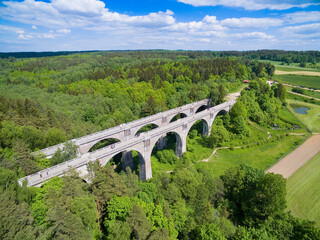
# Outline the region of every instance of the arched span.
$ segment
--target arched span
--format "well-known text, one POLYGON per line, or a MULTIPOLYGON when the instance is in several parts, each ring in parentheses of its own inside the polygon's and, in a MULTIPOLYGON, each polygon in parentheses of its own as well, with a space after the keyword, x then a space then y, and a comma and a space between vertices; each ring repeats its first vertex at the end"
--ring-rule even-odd
MULTIPOLYGON (((172 133, 175 135, 175 153, 177 157, 181 157, 183 153, 184 151, 185 153, 185 139, 182 139, 181 135, 177 132, 175 131, 171 131, 166 133, 166 137, 168 137, 169 134, 172 133)), ((154 149, 154 148, 157 144, 157 142, 161 140, 163 137, 164 136, 159 136, 158 138, 151 140, 153 141, 149 144, 153 147, 150 149, 154 149)), ((169 146, 167 147, 170 147, 170 143, 168 143, 169 146)))
POLYGON ((134 136, 136 136, 144 132, 147 132, 151 130, 159 127, 158 125, 154 123, 150 123, 150 124, 145 125, 138 130, 134 133, 134 136))
POLYGON ((201 119, 190 123, 187 130, 188 130, 188 136, 190 132, 193 128, 201 132, 202 134, 203 135, 208 136, 209 134, 210 129, 209 128, 209 124, 206 119, 201 119))
POLYGON ((195 113, 201 112, 207 109, 209 107, 207 105, 203 105, 201 106, 197 109, 195 113))
POLYGON ((108 139, 104 139, 97 142, 92 145, 88 151, 88 152, 92 152, 94 151, 108 146, 113 147, 115 143, 120 142, 120 140, 116 138, 106 138, 108 139))
POLYGON ((225 110, 223 109, 219 111, 216 115, 217 116, 225 116, 228 112, 225 110))
POLYGON ((134 148, 131 148, 124 151, 118 151, 111 155, 105 158, 99 160, 102 166, 105 167, 110 160, 116 157, 120 158, 120 160, 122 164, 120 170, 124 170, 128 167, 129 167, 139 173, 139 177, 142 181, 147 179, 146 174, 146 159, 145 159, 143 154, 138 150, 134 148), (134 151, 138 156, 138 162, 137 164, 134 160, 135 156, 132 156, 134 151), (140 166, 139 167, 135 169, 136 165, 140 166))
POLYGON ((188 116, 184 113, 179 113, 177 114, 170 119, 169 123, 176 121, 179 119, 181 119, 186 117, 188 116))

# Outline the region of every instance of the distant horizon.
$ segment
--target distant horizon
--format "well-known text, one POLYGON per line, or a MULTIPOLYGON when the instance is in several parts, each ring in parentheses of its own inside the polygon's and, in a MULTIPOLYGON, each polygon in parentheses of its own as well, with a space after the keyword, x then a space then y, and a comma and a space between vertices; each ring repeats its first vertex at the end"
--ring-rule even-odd
POLYGON ((124 51, 122 52, 129 51, 182 51, 189 52, 187 51, 194 52, 198 52, 196 51, 203 52, 241 52, 262 51, 264 50, 269 51, 280 51, 291 52, 289 51, 296 52, 309 52, 311 51, 320 52, 320 50, 315 50, 311 49, 307 50, 295 50, 275 49, 261 49, 241 50, 200 50, 180 49, 173 49, 175 50, 167 49, 117 49, 119 50, 116 49, 112 50, 74 50, 67 51, 69 50, 55 51, 15 51, 17 52, 12 51, 8 52, 4 51, 0 51, 0 53, 5 53, 3 54, 12 53, 50 53, 69 52, 73 52, 75 53, 80 52, 78 53, 85 52, 111 52, 124 51))
POLYGON ((159 49, 176 50, 183 49, 191 51, 246 51, 262 49, 282 49, 288 51, 297 51, 320 50, 320 4, 318 0, 245 0, 232 2, 228 0, 138 0, 134 1, 124 0, 12 0, 5 1, 0 0, 0 52, 46 52, 69 51, 103 51, 150 50, 159 49))

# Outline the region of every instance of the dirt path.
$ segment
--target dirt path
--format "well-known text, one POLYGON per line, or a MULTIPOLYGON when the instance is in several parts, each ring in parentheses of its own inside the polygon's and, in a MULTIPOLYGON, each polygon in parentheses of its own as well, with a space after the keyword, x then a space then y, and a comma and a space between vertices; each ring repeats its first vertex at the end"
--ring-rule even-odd
POLYGON ((266 173, 271 172, 283 175, 284 179, 289 177, 309 160, 319 152, 320 152, 320 134, 316 134, 312 136, 300 146, 273 166, 266 171, 266 173))
POLYGON ((298 75, 313 76, 320 76, 320 72, 306 71, 287 71, 275 70, 275 74, 278 75, 298 75))

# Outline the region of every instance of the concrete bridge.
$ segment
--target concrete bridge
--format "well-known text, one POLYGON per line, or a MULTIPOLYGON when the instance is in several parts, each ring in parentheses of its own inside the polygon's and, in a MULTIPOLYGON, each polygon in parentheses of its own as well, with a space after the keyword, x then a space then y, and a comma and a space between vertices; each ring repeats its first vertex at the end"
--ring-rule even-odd
MULTIPOLYGON (((140 159, 139 166, 139 174, 140 179, 145 180, 152 178, 151 157, 153 147, 157 144, 158 149, 163 149, 166 145, 166 134, 171 132, 175 134, 176 138, 176 148, 175 153, 179 158, 186 150, 187 135, 193 124, 200 120, 203 122, 203 134, 209 136, 212 124, 216 116, 221 112, 228 112, 237 100, 230 100, 214 107, 210 107, 210 100, 207 99, 163 112, 144 118, 115 127, 72 140, 78 147, 78 157, 76 158, 38 172, 18 180, 21 185, 24 180, 27 180, 27 186, 41 186, 43 182, 56 176, 61 176, 71 168, 75 168, 79 172, 81 177, 85 177, 87 173, 87 165, 90 161, 94 161, 98 160, 104 167, 109 160, 117 154, 122 153, 122 162, 123 168, 129 167, 133 167, 132 151, 137 151, 140 159), (105 147, 92 152, 88 152, 96 143, 110 138, 120 140, 116 143, 105 147), (140 134, 137 134, 142 127, 153 123, 157 128, 151 130, 140 134), (184 117, 175 121, 171 121, 178 115, 184 117)), ((44 153, 50 159, 56 151, 63 148, 64 143, 41 150, 40 152, 44 153)))

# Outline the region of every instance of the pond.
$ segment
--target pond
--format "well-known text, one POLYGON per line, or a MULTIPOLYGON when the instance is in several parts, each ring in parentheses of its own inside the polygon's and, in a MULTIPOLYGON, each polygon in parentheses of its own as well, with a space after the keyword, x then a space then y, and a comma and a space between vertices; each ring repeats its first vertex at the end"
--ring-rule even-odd
POLYGON ((311 109, 310 108, 297 104, 290 104, 290 105, 296 113, 301 114, 307 114, 307 111, 311 109))

